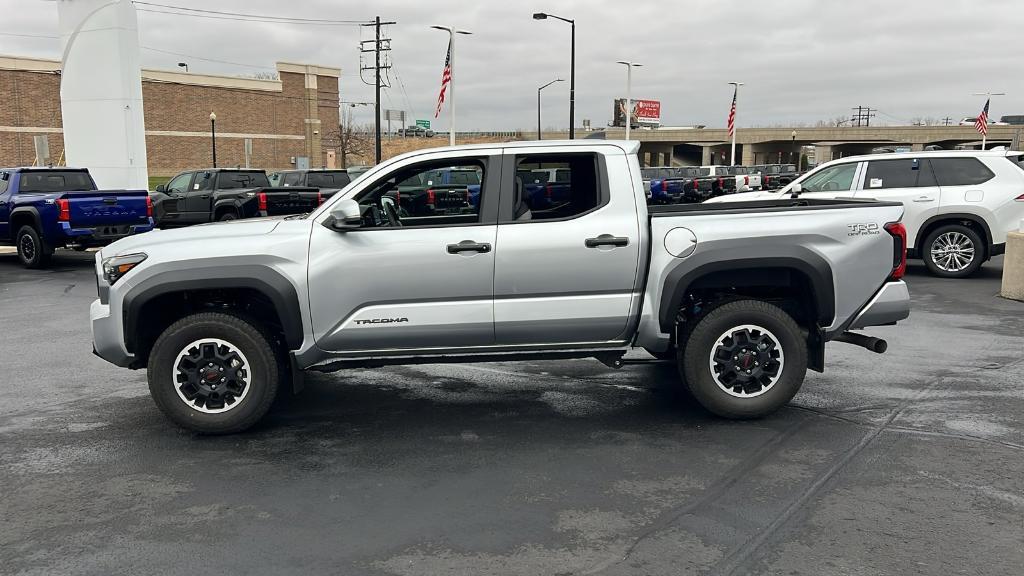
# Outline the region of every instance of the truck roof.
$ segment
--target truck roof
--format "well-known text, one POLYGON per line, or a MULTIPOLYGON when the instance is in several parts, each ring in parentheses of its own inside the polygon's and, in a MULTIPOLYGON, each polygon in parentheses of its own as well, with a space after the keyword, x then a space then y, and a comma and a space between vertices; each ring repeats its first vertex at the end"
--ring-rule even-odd
POLYGON ((613 146, 621 149, 627 153, 635 153, 639 151, 640 141, 584 139, 570 140, 515 141, 511 142, 472 144, 419 149, 396 156, 385 161, 390 164, 393 160, 408 158, 427 153, 433 153, 451 151, 467 151, 498 148, 527 149, 534 148, 569 148, 578 147, 583 148, 613 146))
POLYGON ((65 171, 88 172, 88 169, 84 168, 57 166, 22 166, 20 167, 12 167, 0 168, 0 170, 20 172, 21 171, 65 171))

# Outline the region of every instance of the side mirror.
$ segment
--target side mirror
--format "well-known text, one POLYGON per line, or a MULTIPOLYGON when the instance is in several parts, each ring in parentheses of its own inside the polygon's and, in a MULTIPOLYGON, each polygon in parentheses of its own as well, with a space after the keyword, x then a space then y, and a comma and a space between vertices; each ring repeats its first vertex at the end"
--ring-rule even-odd
POLYGON ((795 193, 797 194, 802 193, 802 186, 800 183, 796 183, 791 186, 790 191, 790 192, 795 193))
POLYGON ((361 209, 359 204, 355 200, 349 199, 345 199, 336 203, 331 209, 328 218, 324 220, 323 225, 328 228, 335 231, 343 232, 360 228, 362 224, 361 209))
POLYGON ((166 193, 166 184, 160 184, 156 186, 155 191, 161 193, 166 193))

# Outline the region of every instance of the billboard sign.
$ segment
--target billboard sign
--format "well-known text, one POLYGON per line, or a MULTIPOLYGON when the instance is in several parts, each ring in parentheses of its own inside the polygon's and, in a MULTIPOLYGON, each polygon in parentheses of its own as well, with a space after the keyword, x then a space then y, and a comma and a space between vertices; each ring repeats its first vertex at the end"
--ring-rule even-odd
MULTIPOLYGON (((632 125, 646 125, 655 126, 660 125, 660 118, 661 106, 660 101, 644 99, 631 100, 632 109, 631 113, 632 125)), ((614 117, 613 126, 624 127, 625 123, 624 119, 625 115, 624 109, 626 100, 622 99, 616 99, 614 105, 614 117)))

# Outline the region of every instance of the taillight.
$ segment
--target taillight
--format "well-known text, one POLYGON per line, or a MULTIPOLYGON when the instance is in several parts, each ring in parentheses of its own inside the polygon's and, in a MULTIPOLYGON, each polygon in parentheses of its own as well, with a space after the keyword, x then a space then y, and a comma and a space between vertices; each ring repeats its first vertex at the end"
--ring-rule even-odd
POLYGON ((59 210, 58 221, 65 222, 70 222, 70 215, 69 200, 65 199, 57 199, 56 202, 59 210))
POLYGON ((893 222, 885 224, 884 229, 894 238, 893 268, 889 278, 891 280, 899 280, 904 277, 906 270, 907 233, 906 228, 901 222, 893 222))
POLYGON ((696 178, 694 178, 692 184, 694 190, 696 190, 699 188, 698 181, 696 178))
POLYGON ((764 187, 770 185, 771 181, 771 177, 766 175, 762 176, 763 181, 762 183, 764 187))
POLYGON ((146 196, 146 216, 150 218, 153 216, 153 206, 152 199, 150 196, 146 196))
POLYGON ((718 177, 717 181, 719 188, 723 188, 724 186, 724 178, 722 177, 718 177))
POLYGON ((324 201, 324 199, 322 193, 318 191, 317 196, 317 204, 319 205, 323 203, 324 201))
POLYGON ((744 183, 745 185, 749 185, 749 175, 745 175, 744 178, 744 183))
POLYGON ((464 190, 465 202, 468 204, 470 201, 470 192, 468 188, 464 190))
POLYGON ((436 195, 434 189, 429 189, 426 191, 427 203, 429 205, 434 205, 436 200, 436 195))
POLYGON ((545 187, 545 197, 549 199, 553 197, 552 185, 548 183, 545 187))
POLYGON ((267 194, 263 192, 259 192, 257 196, 258 200, 258 210, 268 210, 267 194))

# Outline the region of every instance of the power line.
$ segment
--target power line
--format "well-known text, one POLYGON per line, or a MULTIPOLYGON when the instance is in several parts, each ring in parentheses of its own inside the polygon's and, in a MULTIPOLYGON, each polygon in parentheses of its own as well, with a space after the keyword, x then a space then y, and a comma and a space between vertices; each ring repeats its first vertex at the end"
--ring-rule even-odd
POLYGON ((851 120, 854 122, 856 127, 866 126, 870 126, 870 119, 875 116, 874 112, 877 112, 877 109, 873 109, 869 107, 860 106, 851 109, 856 111, 856 113, 851 120))
POLYGON ((16 33, 0 32, 0 36, 10 36, 17 37, 34 38, 57 39, 59 38, 59 36, 51 35, 27 34, 20 33, 16 33))
POLYGON ((137 8, 137 12, 145 12, 159 14, 183 16, 208 19, 236 21, 302 25, 321 26, 358 26, 362 25, 354 22, 319 22, 297 21, 274 19, 253 18, 245 17, 221 16, 209 14, 182 12, 170 11, 147 8, 137 8))
POLYGON ((367 20, 341 20, 315 19, 281 16, 234 12, 201 9, 148 2, 139 0, 135 0, 133 4, 204 14, 250 18, 272 21, 285 21, 289 23, 302 23, 324 25, 359 25, 366 24, 367 20))
POLYGON ((203 61, 238 66, 261 69, 273 70, 277 71, 275 67, 257 65, 214 59, 160 49, 144 46, 140 46, 142 49, 155 52, 182 57, 203 61))

